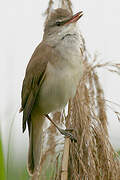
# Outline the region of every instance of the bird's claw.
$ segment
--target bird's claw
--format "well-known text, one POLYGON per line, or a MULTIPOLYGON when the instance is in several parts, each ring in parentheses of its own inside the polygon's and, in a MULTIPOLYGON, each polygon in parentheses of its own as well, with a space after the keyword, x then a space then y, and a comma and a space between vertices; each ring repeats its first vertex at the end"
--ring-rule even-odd
POLYGON ((71 132, 75 129, 71 128, 68 128, 64 130, 67 131, 71 132))
POLYGON ((77 139, 75 138, 72 133, 70 133, 71 131, 73 131, 73 129, 65 129, 65 130, 60 128, 59 130, 61 134, 64 135, 65 137, 67 137, 71 139, 71 141, 77 142, 77 139), (70 131, 70 132, 69 131, 70 131))

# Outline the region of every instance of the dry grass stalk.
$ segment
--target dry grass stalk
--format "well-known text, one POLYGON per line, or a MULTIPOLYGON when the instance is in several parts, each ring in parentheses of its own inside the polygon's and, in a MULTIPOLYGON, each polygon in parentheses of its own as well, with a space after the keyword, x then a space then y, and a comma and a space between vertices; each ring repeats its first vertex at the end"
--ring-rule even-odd
POLYGON ((98 110, 98 115, 101 122, 105 131, 106 135, 108 135, 107 124, 107 119, 105 105, 104 96, 103 89, 101 87, 99 80, 99 78, 96 73, 93 72, 93 76, 96 90, 96 98, 98 110))
POLYGON ((72 4, 70 0, 60 0, 61 2, 61 8, 67 9, 72 13, 73 12, 72 9, 72 4))
POLYGON ((45 13, 46 17, 45 23, 46 23, 51 12, 53 4, 54 4, 54 1, 53 0, 49 0, 48 7, 45 12, 44 15, 45 13))
POLYGON ((61 180, 67 180, 68 178, 68 167, 69 153, 70 139, 68 138, 65 139, 64 148, 62 162, 61 176, 61 180))
POLYGON ((45 15, 48 17, 49 16, 54 2, 52 1, 54 0, 49 0, 48 7, 45 12, 45 15))

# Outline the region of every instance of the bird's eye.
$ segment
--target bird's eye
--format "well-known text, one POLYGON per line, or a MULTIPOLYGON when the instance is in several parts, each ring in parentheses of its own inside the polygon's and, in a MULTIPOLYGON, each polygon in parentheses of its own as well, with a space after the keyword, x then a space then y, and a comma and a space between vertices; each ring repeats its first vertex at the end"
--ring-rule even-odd
POLYGON ((61 24, 61 22, 57 21, 56 24, 58 26, 62 25, 61 24))

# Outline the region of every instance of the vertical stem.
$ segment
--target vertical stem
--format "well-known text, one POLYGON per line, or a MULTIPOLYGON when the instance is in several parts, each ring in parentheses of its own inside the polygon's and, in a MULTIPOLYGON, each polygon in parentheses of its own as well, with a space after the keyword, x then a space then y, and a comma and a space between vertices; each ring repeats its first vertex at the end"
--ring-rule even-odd
POLYGON ((66 137, 64 145, 64 149, 62 163, 62 169, 61 176, 61 180, 67 180, 68 178, 68 166, 69 154, 70 140, 71 139, 67 138, 66 137))

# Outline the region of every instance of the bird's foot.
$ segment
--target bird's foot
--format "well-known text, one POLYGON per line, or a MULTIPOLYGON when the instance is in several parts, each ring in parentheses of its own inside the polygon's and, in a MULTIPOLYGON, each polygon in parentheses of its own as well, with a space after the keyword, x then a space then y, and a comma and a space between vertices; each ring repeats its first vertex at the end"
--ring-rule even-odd
POLYGON ((75 129, 69 128, 71 129, 65 129, 65 130, 58 127, 56 123, 48 116, 50 115, 45 115, 56 128, 58 129, 60 133, 66 137, 70 138, 71 140, 72 141, 77 142, 77 140, 73 135, 71 132, 75 129))
POLYGON ((70 132, 74 130, 72 129, 64 129, 66 130, 59 128, 59 132, 66 137, 70 138, 71 140, 72 141, 77 142, 77 139, 73 136, 74 135, 70 132))

